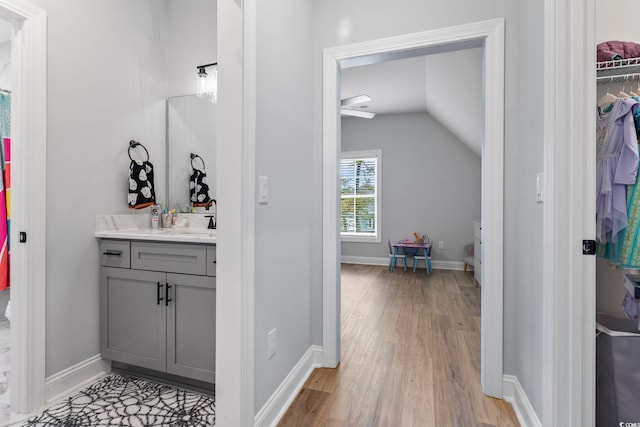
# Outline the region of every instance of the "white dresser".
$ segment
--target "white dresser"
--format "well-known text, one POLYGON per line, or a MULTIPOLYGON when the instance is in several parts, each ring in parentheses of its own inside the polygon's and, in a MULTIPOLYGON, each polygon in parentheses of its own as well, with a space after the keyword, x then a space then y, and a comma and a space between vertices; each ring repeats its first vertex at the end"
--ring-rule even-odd
POLYGON ((482 257, 482 246, 481 248, 482 240, 482 228, 480 222, 475 221, 473 222, 474 228, 474 277, 478 284, 481 285, 482 257))

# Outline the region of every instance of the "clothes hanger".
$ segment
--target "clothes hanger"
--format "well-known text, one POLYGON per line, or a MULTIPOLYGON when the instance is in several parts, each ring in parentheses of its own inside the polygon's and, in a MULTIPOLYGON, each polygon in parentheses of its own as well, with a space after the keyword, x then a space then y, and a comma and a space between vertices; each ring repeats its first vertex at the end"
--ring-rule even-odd
POLYGON ((633 75, 633 78, 638 78, 638 88, 634 91, 631 92, 631 95, 636 97, 640 97, 640 73, 637 73, 633 75))
POLYGON ((625 92, 624 93, 625 87, 625 85, 628 77, 625 77, 625 79, 623 82, 621 91, 616 95, 619 98, 630 98, 631 96, 625 92))
MULTIPOLYGON (((607 90, 606 94, 602 97, 600 99, 598 102, 597 106, 601 109, 605 108, 604 107, 613 103, 617 100, 617 97, 609 92, 609 86, 607 86, 607 90)), ((613 77, 612 76, 611 81, 612 82, 613 81, 613 77)))

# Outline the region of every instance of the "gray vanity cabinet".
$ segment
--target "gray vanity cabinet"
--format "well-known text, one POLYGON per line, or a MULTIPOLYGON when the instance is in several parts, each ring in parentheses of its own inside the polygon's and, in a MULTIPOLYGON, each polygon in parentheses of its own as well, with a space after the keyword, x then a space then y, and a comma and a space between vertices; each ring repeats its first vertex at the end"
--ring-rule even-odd
POLYGON ((173 285, 174 292, 170 295, 173 300, 169 302, 167 314, 167 372, 182 376, 214 383, 215 352, 215 310, 216 296, 214 279, 209 277, 172 274, 168 274, 168 283, 173 285))
POLYGON ((166 273, 107 267, 101 267, 101 352, 103 357, 133 365, 161 371, 166 370, 166 309, 163 301, 157 302, 156 294, 164 294, 164 290, 160 288, 166 282, 166 273))
POLYGON ((215 379, 215 320, 216 288, 215 277, 206 274, 214 270, 206 264, 215 265, 215 260, 206 254, 215 253, 215 246, 149 242, 102 240, 100 245, 102 258, 100 302, 101 314, 101 348, 102 356, 111 360, 212 383, 215 379), (131 257, 130 261, 117 262, 114 255, 104 256, 109 251, 131 257), (115 264, 126 266, 122 268, 110 266, 115 264))

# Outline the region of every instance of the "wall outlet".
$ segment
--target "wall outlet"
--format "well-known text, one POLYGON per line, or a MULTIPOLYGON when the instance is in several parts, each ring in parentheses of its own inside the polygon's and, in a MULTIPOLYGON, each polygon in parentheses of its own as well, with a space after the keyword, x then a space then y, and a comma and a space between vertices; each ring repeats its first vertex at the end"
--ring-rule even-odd
POLYGON ((444 241, 439 241, 438 244, 438 248, 439 250, 443 250, 445 249, 445 245, 444 241))
POLYGON ((273 328, 272 330, 268 332, 268 351, 267 358, 270 359, 275 355, 276 349, 276 328, 273 328))

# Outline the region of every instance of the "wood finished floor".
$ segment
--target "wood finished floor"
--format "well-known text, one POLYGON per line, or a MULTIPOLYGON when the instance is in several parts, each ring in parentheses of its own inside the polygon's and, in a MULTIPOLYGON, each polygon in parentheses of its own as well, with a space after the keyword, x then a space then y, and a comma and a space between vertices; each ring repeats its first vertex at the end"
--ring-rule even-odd
POLYGON ((461 427, 474 426, 520 426, 511 405, 506 402, 483 395, 480 384, 480 287, 473 286, 473 274, 460 271, 434 270, 432 276, 426 276, 424 268, 415 273, 398 268, 391 273, 384 267, 342 264, 342 360, 337 369, 320 368, 314 371, 280 422, 278 426, 330 426, 334 427, 379 426, 461 427))

